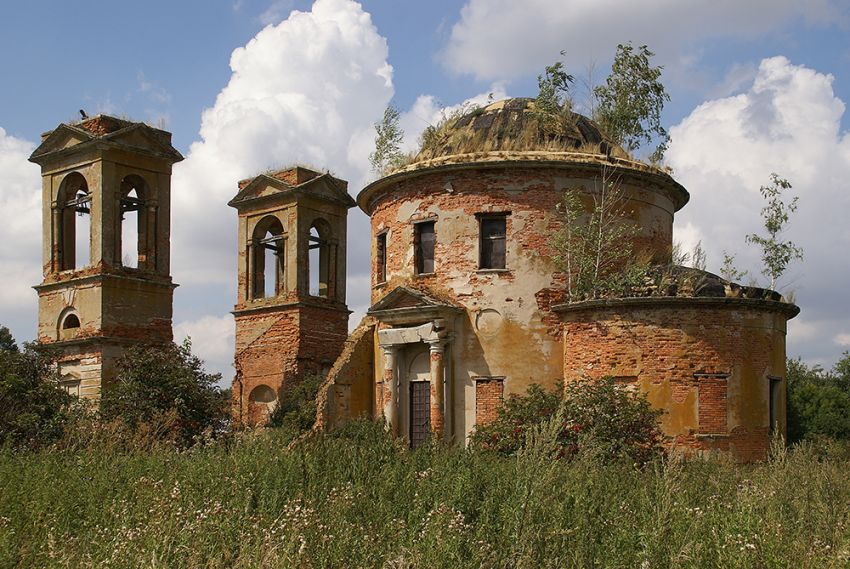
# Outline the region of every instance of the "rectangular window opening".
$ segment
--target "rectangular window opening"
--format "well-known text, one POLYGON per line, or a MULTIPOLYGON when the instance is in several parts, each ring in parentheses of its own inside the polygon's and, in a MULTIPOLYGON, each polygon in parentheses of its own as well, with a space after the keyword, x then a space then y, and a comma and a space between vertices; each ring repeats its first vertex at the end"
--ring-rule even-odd
POLYGON ((779 406, 782 382, 782 378, 773 376, 769 376, 769 422, 770 432, 773 433, 777 431, 779 427, 779 406))
POLYGON ((480 269, 491 270, 506 269, 506 215, 499 215, 497 216, 480 216, 480 260, 479 265, 480 269))
POLYGON ((415 252, 416 274, 429 274, 434 272, 435 230, 435 222, 432 221, 428 222, 417 223, 414 227, 414 242, 415 252))
POLYGON ((382 233, 377 236, 376 251, 376 259, 377 263, 376 274, 376 283, 382 283, 386 282, 386 274, 387 260, 386 256, 387 240, 387 233, 382 233))

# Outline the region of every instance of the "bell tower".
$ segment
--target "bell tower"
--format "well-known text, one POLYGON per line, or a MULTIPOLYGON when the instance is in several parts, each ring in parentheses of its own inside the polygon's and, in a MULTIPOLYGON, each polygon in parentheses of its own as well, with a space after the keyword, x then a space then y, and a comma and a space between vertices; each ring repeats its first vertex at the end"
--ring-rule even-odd
POLYGON ((347 182, 303 167, 295 167, 240 181, 238 194, 227 204, 238 210, 238 298, 233 312, 236 326, 235 377, 232 390, 234 420, 245 425, 263 424, 277 403, 281 392, 299 383, 308 374, 325 375, 342 350, 348 333, 348 311, 345 290, 347 213, 356 204, 347 192, 347 182))
POLYGON ((142 124, 100 114, 76 124, 62 124, 42 136, 41 144, 28 159, 42 167, 42 191, 43 282, 35 287, 39 298, 38 342, 56 349, 63 385, 68 391, 86 398, 97 398, 114 375, 116 362, 126 347, 135 343, 163 343, 172 341, 172 300, 174 287, 170 274, 170 179, 173 164, 184 159, 171 144, 171 133, 142 124))

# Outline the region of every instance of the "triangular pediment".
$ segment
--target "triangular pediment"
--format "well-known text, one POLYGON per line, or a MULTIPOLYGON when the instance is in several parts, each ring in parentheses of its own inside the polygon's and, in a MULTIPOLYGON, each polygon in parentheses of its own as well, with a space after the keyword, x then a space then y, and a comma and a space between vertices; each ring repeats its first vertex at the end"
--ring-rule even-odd
POLYGON ((421 291, 403 286, 399 286, 394 289, 372 306, 368 311, 371 312, 409 308, 420 308, 437 307, 456 308, 454 305, 435 298, 421 291))
POLYGON ((142 151, 168 158, 173 163, 183 160, 183 156, 173 147, 167 139, 167 133, 154 129, 143 123, 129 123, 129 125, 111 133, 99 136, 79 127, 65 124, 61 124, 47 135, 39 146, 32 154, 28 160, 38 163, 48 156, 65 151, 79 145, 95 141, 108 146, 128 147, 136 151, 142 151))
POLYGON ((30 157, 30 161, 36 161, 37 158, 59 151, 67 149, 82 143, 90 141, 94 138, 91 134, 83 130, 68 125, 62 124, 47 135, 40 145, 34 150, 30 157))
POLYGON ((325 173, 300 184, 292 185, 268 174, 261 174, 252 179, 244 185, 234 198, 230 200, 229 205, 233 207, 238 207, 243 204, 257 199, 266 198, 276 195, 290 194, 293 198, 300 195, 308 195, 315 198, 344 204, 351 208, 356 204, 344 187, 345 183, 325 173))
POLYGON ((137 149, 145 150, 152 153, 169 156, 174 162, 183 160, 183 156, 168 142, 164 140, 157 130, 143 123, 134 123, 129 126, 104 136, 103 139, 117 145, 130 147, 137 149))

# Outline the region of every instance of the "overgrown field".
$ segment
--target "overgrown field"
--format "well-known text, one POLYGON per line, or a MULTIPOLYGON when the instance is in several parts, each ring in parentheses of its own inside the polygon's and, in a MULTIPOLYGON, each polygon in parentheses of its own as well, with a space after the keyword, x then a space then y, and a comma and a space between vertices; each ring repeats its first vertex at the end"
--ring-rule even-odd
POLYGON ((182 452, 164 448, 132 453, 104 447, 72 452, 51 450, 34 453, 0 452, 0 567, 597 567, 648 568, 671 567, 850 567, 850 456, 842 449, 825 453, 808 445, 777 453, 769 463, 744 468, 719 460, 668 460, 639 469, 629 464, 602 465, 589 454, 571 461, 553 460, 546 432, 515 458, 445 447, 406 451, 371 424, 359 424, 286 450, 288 438, 283 431, 272 431, 182 452))

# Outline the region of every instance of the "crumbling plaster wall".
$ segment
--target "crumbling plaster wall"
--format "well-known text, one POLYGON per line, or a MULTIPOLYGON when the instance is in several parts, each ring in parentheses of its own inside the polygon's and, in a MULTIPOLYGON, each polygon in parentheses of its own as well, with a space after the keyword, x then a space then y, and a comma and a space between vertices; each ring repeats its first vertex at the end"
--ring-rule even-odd
POLYGON ((577 306, 563 312, 564 376, 567 381, 579 381, 584 377, 616 377, 639 386, 654 406, 666 411, 662 418, 662 428, 676 446, 699 451, 715 449, 729 451, 738 460, 746 462, 765 458, 769 446, 769 410, 770 378, 782 379, 777 408, 778 429, 785 433, 785 353, 786 317, 776 302, 756 300, 729 302, 725 299, 639 299, 612 302, 608 304, 590 303, 584 308, 577 306))
MULTIPOLYGON (((559 321, 548 307, 563 301, 563 277, 555 269, 550 237, 562 227, 555 209, 565 188, 592 188, 599 170, 589 169, 508 166, 501 168, 436 169, 399 181, 371 202, 372 243, 372 302, 376 302, 399 284, 436 292, 467 309, 450 323, 453 337, 447 381, 453 384, 451 396, 455 440, 463 440, 474 427, 476 410, 476 376, 505 377, 504 394, 524 393, 533 382, 555 390, 563 379, 559 321), (506 271, 479 270, 479 224, 475 214, 511 212, 506 219, 506 271), (435 273, 416 276, 414 266, 414 223, 423 220, 435 220, 435 273), (387 233, 387 283, 377 283, 376 235, 387 233)), ((637 181, 621 176, 619 181, 630 200, 628 206, 642 227, 638 245, 651 248, 658 257, 670 256, 674 202, 663 192, 639 186, 637 181)), ((375 385, 383 380, 383 356, 376 344, 375 385)))

